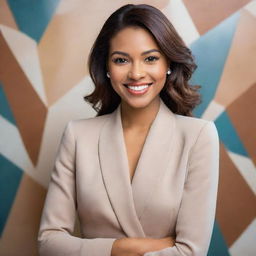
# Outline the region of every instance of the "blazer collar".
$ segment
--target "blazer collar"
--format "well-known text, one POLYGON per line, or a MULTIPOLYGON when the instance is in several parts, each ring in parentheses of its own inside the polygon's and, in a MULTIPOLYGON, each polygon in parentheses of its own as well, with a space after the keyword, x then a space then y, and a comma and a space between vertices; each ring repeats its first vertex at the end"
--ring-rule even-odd
POLYGON ((107 193, 117 218, 127 237, 146 237, 140 221, 147 206, 150 206, 150 199, 156 189, 160 184, 169 161, 172 148, 172 140, 174 132, 175 122, 175 116, 165 105, 161 99, 160 107, 155 119, 152 124, 149 131, 140 156, 131 184, 130 180, 129 167, 125 144, 121 119, 120 104, 114 112, 110 114, 101 131, 99 139, 99 157, 102 174, 107 193))

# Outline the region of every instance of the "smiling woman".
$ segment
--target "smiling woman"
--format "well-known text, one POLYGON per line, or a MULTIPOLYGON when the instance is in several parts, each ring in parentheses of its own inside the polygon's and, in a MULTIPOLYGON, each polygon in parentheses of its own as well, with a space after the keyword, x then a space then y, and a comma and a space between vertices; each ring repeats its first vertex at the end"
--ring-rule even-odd
POLYGON ((188 82, 196 67, 190 50, 184 43, 169 20, 157 9, 148 5, 126 5, 114 12, 105 23, 92 48, 89 60, 89 71, 95 85, 95 89, 91 95, 84 97, 86 101, 90 102, 94 108, 98 112, 98 116, 110 113, 118 106, 121 101, 120 96, 113 89, 112 85, 107 76, 110 55, 115 51, 118 55, 115 61, 119 64, 130 63, 129 68, 133 68, 136 73, 136 68, 142 68, 142 66, 138 65, 137 60, 133 60, 129 52, 120 51, 120 47, 124 47, 128 46, 127 50, 132 50, 134 54, 140 47, 141 55, 144 51, 148 58, 145 58, 144 63, 156 60, 161 56, 161 61, 165 59, 167 66, 165 72, 171 73, 164 85, 159 95, 169 109, 175 113, 191 117, 193 108, 200 102, 200 96, 197 91, 200 86, 191 86, 188 82), (149 50, 159 50, 159 54, 151 56, 149 50), (153 48, 146 48, 147 44, 153 48))
POLYGON ((144 108, 150 104, 159 104, 159 95, 165 84, 169 64, 165 56, 161 52, 154 39, 149 32, 144 29, 137 27, 127 27, 122 30, 111 39, 110 45, 109 56, 107 66, 112 86, 115 91, 121 98, 123 107, 127 104, 134 108, 144 108))
POLYGON ((92 256, 207 256, 214 220, 217 192, 219 151, 218 135, 214 123, 204 120, 191 117, 192 110, 199 101, 198 87, 193 87, 188 82, 195 68, 191 53, 166 17, 157 9, 148 5, 125 5, 112 14, 104 24, 92 48, 89 60, 90 74, 95 85, 95 90, 84 98, 99 112, 95 118, 70 121, 63 135, 48 191, 39 232, 39 251, 42 256, 84 255, 92 256), (72 236, 76 212, 80 219, 82 238, 72 236))

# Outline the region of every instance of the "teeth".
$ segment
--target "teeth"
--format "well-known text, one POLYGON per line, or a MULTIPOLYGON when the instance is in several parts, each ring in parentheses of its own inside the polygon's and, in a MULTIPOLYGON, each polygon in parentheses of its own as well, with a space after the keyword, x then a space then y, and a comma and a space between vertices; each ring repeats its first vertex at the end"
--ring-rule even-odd
POLYGON ((138 91, 146 89, 149 85, 144 85, 142 86, 128 86, 128 88, 133 90, 138 91))

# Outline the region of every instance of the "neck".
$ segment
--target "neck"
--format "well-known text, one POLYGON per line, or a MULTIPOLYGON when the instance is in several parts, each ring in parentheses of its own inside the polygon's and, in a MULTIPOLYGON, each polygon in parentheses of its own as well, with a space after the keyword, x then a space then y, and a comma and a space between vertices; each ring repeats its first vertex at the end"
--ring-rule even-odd
POLYGON ((144 130, 148 130, 155 118, 158 112, 160 105, 160 98, 158 98, 152 102, 151 103, 151 104, 144 108, 134 108, 122 102, 121 103, 121 117, 123 128, 124 129, 133 129, 144 130))

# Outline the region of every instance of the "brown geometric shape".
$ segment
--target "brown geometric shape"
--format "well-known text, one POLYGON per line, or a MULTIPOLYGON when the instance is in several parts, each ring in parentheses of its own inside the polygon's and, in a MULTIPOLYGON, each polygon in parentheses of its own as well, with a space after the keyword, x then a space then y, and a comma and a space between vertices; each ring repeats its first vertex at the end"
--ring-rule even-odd
POLYGON ((27 151, 33 163, 36 164, 38 157, 47 113, 47 109, 22 70, 6 42, 2 32, 0 32, 0 50, 1 54, 0 69, 0 81, 2 81, 4 90, 13 113, 23 141, 27 151))
POLYGON ((74 11, 63 15, 55 15, 52 20, 42 38, 38 46, 38 50, 46 94, 49 106, 53 105, 56 101, 77 84, 84 76, 88 74, 86 67, 86 59, 89 53, 89 46, 88 41, 91 41, 91 33, 87 23, 88 30, 86 30, 86 23, 83 21, 87 15, 83 18, 74 11))
POLYGON ((229 115, 235 128, 247 151, 256 166, 256 116, 255 112, 256 108, 256 83, 231 104, 229 106, 227 109, 227 112, 229 115))
POLYGON ((232 0, 232 2, 229 0, 192 0, 194 1, 188 0, 183 0, 183 1, 187 8, 198 31, 201 35, 205 33, 214 27, 226 18, 231 15, 238 10, 251 1, 249 0, 232 0))
MULTIPOLYGON (((68 4, 68 1, 61 2, 54 16, 48 26, 38 46, 38 50, 46 94, 48 100, 49 106, 53 105, 56 101, 83 79, 85 75, 88 75, 87 64, 87 59, 91 48, 95 39, 107 17, 115 10, 124 4, 131 3, 138 3, 138 1, 129 1, 125 0, 119 1, 95 1, 93 4, 89 1, 79 0, 69 8, 64 6, 68 4), (64 10, 62 14, 62 9, 64 10)), ((163 8, 170 2, 166 0, 150 0, 149 3, 159 8, 163 8)))
POLYGON ((1 0, 0 3, 0 24, 2 24, 6 26, 10 27, 14 29, 19 30, 17 26, 14 18, 7 2, 7 0, 1 0))
POLYGON ((247 90, 256 80, 256 74, 255 70, 256 64, 256 21, 256 17, 247 11, 241 11, 241 15, 234 37, 230 51, 223 70, 223 73, 216 92, 215 101, 226 107, 247 90))
POLYGON ((37 235, 38 233, 40 220, 46 194, 46 190, 42 186, 37 183, 24 173, 13 205, 4 229, 0 242, 0 255, 5 255, 12 256, 16 255, 23 256, 38 256, 37 241, 37 235))
POLYGON ((220 150, 220 172, 218 194, 216 217, 222 233, 229 248, 233 243, 241 234, 256 216, 256 198, 254 194, 249 187, 229 157, 223 145, 221 145, 220 150))

